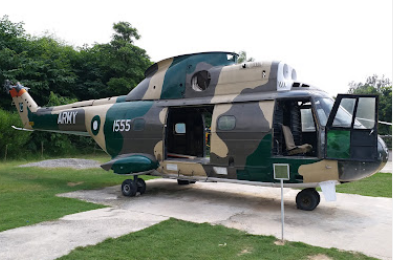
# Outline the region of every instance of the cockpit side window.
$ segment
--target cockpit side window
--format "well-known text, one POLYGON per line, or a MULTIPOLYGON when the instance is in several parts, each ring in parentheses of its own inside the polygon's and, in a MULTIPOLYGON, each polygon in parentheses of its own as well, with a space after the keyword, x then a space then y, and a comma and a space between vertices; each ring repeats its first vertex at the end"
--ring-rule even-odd
POLYGON ((340 103, 340 107, 334 119, 333 124, 334 127, 340 127, 347 128, 351 127, 355 104, 356 103, 356 99, 350 98, 343 98, 340 103))
POLYGON ((375 98, 361 97, 359 99, 356 115, 354 128, 357 129, 370 129, 374 128, 375 123, 375 104, 376 100, 375 98), (357 125, 356 122, 360 122, 357 125))
MULTIPOLYGON (((352 98, 343 98, 341 101, 340 106, 336 114, 333 122, 333 126, 335 127, 350 128, 352 123, 353 116, 356 99, 352 98)), ((323 126, 326 126, 327 120, 331 111, 333 107, 334 101, 331 97, 319 97, 314 100, 315 106, 320 124, 323 126)), ((355 120, 354 127, 360 129, 366 128, 358 121, 360 120, 355 120)))

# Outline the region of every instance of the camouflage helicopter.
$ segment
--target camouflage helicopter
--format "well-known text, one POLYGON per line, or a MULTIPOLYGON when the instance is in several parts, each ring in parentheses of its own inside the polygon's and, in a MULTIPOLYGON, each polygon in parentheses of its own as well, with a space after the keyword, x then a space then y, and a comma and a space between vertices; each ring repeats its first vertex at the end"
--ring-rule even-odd
POLYGON ((296 80, 296 71, 284 62, 249 62, 237 64, 237 54, 230 52, 203 52, 172 57, 156 63, 146 70, 145 77, 128 95, 78 102, 72 104, 52 107, 39 107, 28 93, 27 88, 19 84, 6 83, 5 87, 12 97, 23 123, 21 130, 35 130, 91 136, 112 159, 100 166, 117 174, 135 177, 124 181, 121 188, 123 195, 131 197, 146 192, 146 184, 138 175, 152 175, 175 179, 181 184, 189 184, 197 181, 230 182, 275 187, 281 187, 277 176, 285 176, 284 187, 302 188, 296 198, 297 208, 304 210, 314 210, 320 202, 320 194, 314 189, 326 182, 333 183, 328 187, 361 179, 376 173, 386 164, 388 153, 386 146, 377 133, 378 96, 339 94, 335 101, 324 91, 296 80))

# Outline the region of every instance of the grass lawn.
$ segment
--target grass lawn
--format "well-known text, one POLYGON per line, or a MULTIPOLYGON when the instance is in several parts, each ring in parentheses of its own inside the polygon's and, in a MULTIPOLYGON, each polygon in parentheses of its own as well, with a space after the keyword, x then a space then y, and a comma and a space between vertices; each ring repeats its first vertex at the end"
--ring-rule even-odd
MULTIPOLYGON (((34 167, 30 168, 21 168, 17 166, 28 162, 22 161, 11 161, 0 165, 0 232, 9 229, 45 221, 57 219, 66 215, 104 207, 100 205, 85 202, 73 199, 56 197, 56 194, 80 190, 96 189, 108 186, 121 184, 127 177, 118 175, 99 169, 93 169, 77 170, 65 168, 51 169, 47 169, 34 167)), ((337 186, 337 192, 358 194, 369 196, 392 197, 392 174, 388 173, 378 173, 368 178, 355 182, 337 186)), ((85 158, 98 160, 102 163, 109 160, 109 156, 85 156, 85 158)))
POLYGON ((336 191, 340 193, 357 194, 366 196, 379 197, 383 197, 392 198, 392 173, 376 173, 370 177, 357 181, 336 186, 336 191))
MULTIPOLYGON (((271 237, 250 235, 240 231, 219 226, 212 226, 208 224, 197 224, 171 219, 144 230, 115 239, 109 239, 98 245, 74 250, 71 254, 59 259, 232 259, 236 258, 247 259, 306 259, 310 256, 319 255, 325 255, 333 259, 373 259, 360 254, 353 254, 333 249, 325 249, 311 246, 301 243, 287 242, 285 246, 278 246, 274 244, 275 238, 271 237)), ((33 167, 29 168, 21 168, 17 166, 28 162, 15 161, 0 164, 0 232, 8 229, 56 219, 66 215, 104 207, 105 206, 84 202, 74 199, 55 197, 56 194, 78 190, 96 189, 119 184, 128 177, 115 175, 100 169, 75 170, 67 168, 47 169, 33 167)), ((337 192, 353 193, 370 196, 392 197, 392 174, 378 173, 366 179, 353 183, 337 186, 337 192)), ((94 159, 104 163, 110 158, 105 156, 87 157, 87 159, 94 159)))
MULTIPOLYGON (((16 166, 27 162, 14 161, 0 164, 0 232, 9 229, 45 221, 57 219, 66 215, 90 210, 105 207, 100 205, 85 202, 74 199, 56 197, 55 194, 87 189, 96 189, 108 186, 121 184, 127 177, 118 175, 99 169, 92 169, 76 170, 68 168, 48 169, 34 167, 30 168, 21 168, 16 166)), ((108 161, 109 157, 105 156, 93 158, 102 162, 108 161)))
POLYGON ((345 252, 335 249, 328 249, 312 246, 298 242, 288 242, 283 246, 275 245, 276 238, 269 236, 261 236, 251 235, 241 231, 220 226, 213 226, 209 224, 198 224, 172 219, 171 219, 141 231, 129 234, 116 239, 109 239, 97 245, 83 248, 77 248, 68 255, 59 258, 59 260, 72 260, 76 259, 81 260, 87 259, 104 260, 108 259, 115 260, 125 259, 142 260, 185 260, 189 259, 196 260, 200 259, 207 260, 243 259, 286 260, 309 260, 311 256, 320 256, 312 259, 356 260, 375 259, 358 253, 353 253, 345 252), (330 258, 321 258, 325 256, 330 258))

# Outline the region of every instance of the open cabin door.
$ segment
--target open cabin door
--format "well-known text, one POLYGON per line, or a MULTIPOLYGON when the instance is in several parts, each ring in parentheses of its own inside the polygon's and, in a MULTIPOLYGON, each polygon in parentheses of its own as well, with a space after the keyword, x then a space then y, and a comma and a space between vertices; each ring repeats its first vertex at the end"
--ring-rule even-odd
POLYGON ((346 160, 369 161, 375 161, 378 155, 377 150, 377 125, 378 119, 377 115, 378 95, 363 95, 339 94, 330 113, 326 126, 325 145, 326 143, 325 158, 330 159, 346 160))

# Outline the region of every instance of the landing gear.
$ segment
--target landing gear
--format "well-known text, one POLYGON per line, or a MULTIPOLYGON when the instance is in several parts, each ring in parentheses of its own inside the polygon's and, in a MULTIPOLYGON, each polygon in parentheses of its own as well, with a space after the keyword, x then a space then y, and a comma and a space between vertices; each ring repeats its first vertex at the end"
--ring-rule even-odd
POLYGON ((197 181, 193 181, 185 180, 177 179, 178 186, 179 185, 184 185, 195 184, 196 182, 197 181))
POLYGON ((313 188, 307 188, 309 189, 305 189, 298 193, 297 197, 296 195, 296 200, 297 208, 302 210, 311 211, 313 210, 319 205, 320 201, 320 196, 318 192, 313 188))
POLYGON ((145 193, 146 189, 146 184, 144 180, 140 178, 138 178, 137 181, 137 192, 139 192, 142 196, 145 193))
POLYGON ((137 186, 135 185, 133 180, 129 179, 126 180, 122 182, 121 190, 124 196, 132 197, 136 195, 137 190, 137 186))
POLYGON ((122 194, 125 196, 131 197, 135 196, 138 191, 141 195, 145 193, 146 189, 146 185, 145 181, 137 176, 136 177, 135 175, 134 180, 130 179, 123 181, 121 188, 122 194))

